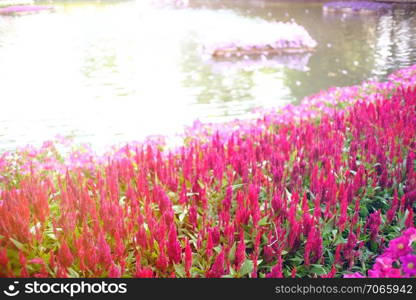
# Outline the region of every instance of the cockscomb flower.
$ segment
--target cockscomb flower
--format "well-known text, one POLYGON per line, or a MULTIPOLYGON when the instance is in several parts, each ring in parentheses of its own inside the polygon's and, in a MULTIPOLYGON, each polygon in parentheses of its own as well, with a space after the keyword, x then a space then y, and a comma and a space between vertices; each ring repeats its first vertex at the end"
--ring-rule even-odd
POLYGON ((225 261, 224 260, 225 258, 224 251, 221 251, 216 258, 210 270, 207 272, 206 277, 211 278, 218 278, 223 276, 224 274, 224 265, 225 261))
POLYGON ((121 273, 120 268, 113 263, 110 268, 108 275, 109 278, 119 278, 121 277, 121 273))
POLYGON ((212 251, 213 247, 214 247, 212 238, 212 234, 211 230, 209 230, 207 236, 206 248, 205 252, 208 259, 212 256, 212 251))
POLYGON ((416 189, 406 192, 405 197, 407 202, 411 204, 415 202, 416 202, 416 189))
POLYGON ((63 243, 60 248, 58 255, 59 260, 64 267, 68 267, 72 265, 74 259, 72 254, 66 242, 63 242, 63 243))
POLYGON ((168 241, 167 250, 169 258, 176 264, 180 262, 181 258, 181 254, 182 250, 179 242, 177 238, 177 236, 176 227, 172 224, 170 229, 168 241))
POLYGON ((307 240, 305 247, 304 258, 305 265, 307 265, 307 267, 310 263, 311 252, 314 250, 313 247, 315 243, 315 231, 317 230, 313 226, 308 235, 307 240))
POLYGON ((393 202, 392 200, 391 208, 388 210, 387 215, 387 220, 390 224, 394 218, 396 213, 396 211, 399 205, 399 201, 397 191, 396 189, 394 192, 393 202))
POLYGON ((291 278, 296 278, 297 271, 296 267, 294 267, 291 272, 291 278))
MULTIPOLYGON (((19 251, 19 262, 22 267, 20 277, 27 278, 25 277, 29 277, 29 273, 27 267, 27 260, 25 256, 22 252, 23 251, 19 251)), ((53 255, 52 252, 51 254, 53 255)))
POLYGON ((163 272, 165 272, 168 267, 168 259, 164 251, 162 251, 159 255, 157 259, 156 264, 157 268, 161 270, 163 272))
POLYGON ((240 240, 238 243, 235 255, 235 260, 236 270, 239 270, 241 266, 246 258, 246 246, 244 240, 244 235, 242 235, 240 236, 240 240))
MULTIPOLYGON (((412 209, 411 207, 407 209, 408 213, 409 211, 407 219, 405 221, 405 226, 408 227, 413 227, 414 225, 414 216, 413 207, 412 209)), ((416 238, 414 239, 415 241, 416 239, 416 238)))
POLYGON ((217 245, 220 243, 220 231, 218 227, 216 225, 212 230, 212 232, 211 230, 213 244, 216 246, 217 245))
POLYGON ((263 249, 263 255, 265 262, 269 262, 273 261, 275 257, 274 255, 274 251, 272 247, 268 245, 265 245, 263 249))
POLYGON ((190 268, 191 270, 193 260, 192 255, 192 250, 189 242, 186 238, 185 247, 185 270, 187 277, 190 277, 190 268))
POLYGON ((380 226, 382 221, 381 216, 381 212, 382 211, 378 210, 374 212, 370 214, 370 215, 367 222, 366 227, 368 227, 370 232, 370 239, 373 241, 375 241, 379 234, 380 226))
POLYGON ((282 267, 282 258, 279 254, 277 264, 272 268, 271 272, 266 275, 266 278, 283 278, 282 267))
POLYGON ((9 260, 7 254, 7 250, 8 249, 4 248, 0 250, 0 265, 6 266, 9 260))
POLYGON ((154 276, 153 272, 151 268, 141 268, 137 270, 135 276, 137 278, 154 278, 154 276))

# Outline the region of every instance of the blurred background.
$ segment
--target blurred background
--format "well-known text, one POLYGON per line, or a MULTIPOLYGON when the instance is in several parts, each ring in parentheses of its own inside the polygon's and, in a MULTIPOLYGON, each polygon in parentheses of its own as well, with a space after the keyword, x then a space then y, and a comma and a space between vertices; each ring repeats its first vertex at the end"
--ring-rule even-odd
POLYGON ((234 119, 251 117, 253 109, 277 107, 290 103, 298 103, 303 97, 333 86, 355 85, 365 80, 383 80, 392 71, 416 63, 416 7, 398 5, 386 13, 372 15, 324 14, 322 10, 323 1, 272 1, 228 0, 150 1, 58 1, 49 2, 36 1, 35 5, 51 5, 53 10, 30 14, 0 15, 0 149, 10 149, 30 143, 35 145, 58 135, 71 136, 81 142, 87 142, 98 148, 127 141, 140 140, 149 135, 174 135, 197 119, 206 122, 220 122, 234 119), (296 22, 304 27, 319 45, 314 53, 287 57, 266 57, 249 65, 236 61, 218 62, 205 58, 203 48, 218 32, 242 28, 263 21, 296 22))

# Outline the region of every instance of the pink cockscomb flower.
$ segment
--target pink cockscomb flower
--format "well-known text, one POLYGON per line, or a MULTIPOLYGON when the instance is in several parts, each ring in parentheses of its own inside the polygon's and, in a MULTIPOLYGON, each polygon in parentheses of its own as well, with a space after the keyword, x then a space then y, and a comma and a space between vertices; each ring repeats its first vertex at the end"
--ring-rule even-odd
POLYGON ((416 275, 416 255, 408 254, 408 255, 400 257, 400 260, 402 264, 402 269, 405 274, 411 277, 416 275))

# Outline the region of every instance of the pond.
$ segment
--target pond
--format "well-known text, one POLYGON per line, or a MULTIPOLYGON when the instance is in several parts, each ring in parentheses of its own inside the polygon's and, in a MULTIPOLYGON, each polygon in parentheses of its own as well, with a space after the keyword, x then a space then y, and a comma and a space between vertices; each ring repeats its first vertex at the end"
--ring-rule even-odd
POLYGON ((203 1, 191 0, 187 9, 170 8, 156 9, 142 0, 133 1, 79 2, 53 2, 54 12, 20 16, 0 16, 0 84, 1 88, 0 131, 0 148, 9 149, 30 143, 36 144, 59 135, 71 135, 81 142, 90 142, 98 148, 126 141, 140 140, 149 135, 173 135, 197 119, 206 122, 216 122, 252 116, 253 109, 260 107, 275 107, 298 102, 304 97, 330 87, 358 84, 364 80, 383 80, 393 70, 416 63, 416 8, 398 7, 389 13, 372 16, 323 15, 322 3, 311 1, 203 1), (245 26, 248 22, 266 21, 294 21, 303 26, 318 43, 318 48, 312 55, 299 57, 294 64, 279 60, 247 69, 238 67, 238 62, 226 65, 208 62, 200 52, 205 42, 216 33, 245 26))

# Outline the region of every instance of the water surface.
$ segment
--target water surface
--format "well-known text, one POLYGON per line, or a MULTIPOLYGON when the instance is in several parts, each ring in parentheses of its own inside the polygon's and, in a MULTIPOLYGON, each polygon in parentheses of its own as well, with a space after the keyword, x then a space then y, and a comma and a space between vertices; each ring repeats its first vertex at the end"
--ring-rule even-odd
POLYGON ((322 3, 310 1, 306 3, 295 1, 191 1, 187 9, 164 8, 156 9, 141 0, 133 1, 89 2, 54 2, 55 12, 15 17, 0 16, 0 148, 4 149, 32 143, 39 143, 56 135, 73 135, 81 142, 89 142, 98 147, 125 141, 140 140, 149 135, 168 135, 180 132, 184 125, 190 124, 196 119, 208 122, 250 117, 250 112, 257 107, 276 107, 292 102, 297 103, 305 96, 333 86, 353 85, 369 79, 383 80, 391 71, 416 63, 416 8, 398 7, 386 14, 375 16, 322 15, 322 3), (306 28, 319 45, 315 54, 295 58, 270 58, 250 68, 244 68, 235 63, 223 65, 207 61, 202 54, 202 46, 218 33, 245 27, 250 23, 265 21, 294 21, 306 28))

